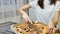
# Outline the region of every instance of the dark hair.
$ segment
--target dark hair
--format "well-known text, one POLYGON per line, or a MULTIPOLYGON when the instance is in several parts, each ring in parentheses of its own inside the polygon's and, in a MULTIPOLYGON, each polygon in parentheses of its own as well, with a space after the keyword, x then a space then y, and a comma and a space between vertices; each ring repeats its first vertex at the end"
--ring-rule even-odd
MULTIPOLYGON (((38 0, 38 4, 43 10, 44 8, 44 0, 38 0)), ((50 5, 53 4, 55 5, 57 0, 50 0, 50 5)))

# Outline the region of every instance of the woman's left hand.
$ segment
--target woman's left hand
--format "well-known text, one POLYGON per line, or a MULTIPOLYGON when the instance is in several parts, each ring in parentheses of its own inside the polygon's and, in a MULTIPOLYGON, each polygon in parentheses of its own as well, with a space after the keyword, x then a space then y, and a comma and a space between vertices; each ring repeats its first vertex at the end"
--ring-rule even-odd
POLYGON ((56 30, 55 26, 52 26, 54 25, 50 23, 52 23, 51 21, 48 25, 48 27, 47 34, 51 34, 55 32, 56 30))
POLYGON ((47 33, 50 34, 55 33, 56 29, 55 27, 49 27, 47 33))

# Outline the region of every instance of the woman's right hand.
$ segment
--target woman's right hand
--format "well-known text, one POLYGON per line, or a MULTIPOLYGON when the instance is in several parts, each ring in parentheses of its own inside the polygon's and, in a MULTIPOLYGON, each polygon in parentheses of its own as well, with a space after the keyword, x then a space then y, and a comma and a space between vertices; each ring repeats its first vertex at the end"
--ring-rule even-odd
POLYGON ((24 11, 23 14, 23 18, 25 22, 28 22, 29 21, 29 17, 24 11))

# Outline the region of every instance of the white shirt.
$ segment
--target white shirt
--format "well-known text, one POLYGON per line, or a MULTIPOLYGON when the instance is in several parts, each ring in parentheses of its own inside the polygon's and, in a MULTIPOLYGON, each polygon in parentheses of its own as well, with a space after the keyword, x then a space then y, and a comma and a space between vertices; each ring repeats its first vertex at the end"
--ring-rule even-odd
POLYGON ((57 1, 56 5, 50 5, 50 1, 48 0, 44 0, 44 9, 40 8, 40 7, 37 2, 39 0, 34 0, 36 1, 33 1, 29 3, 35 10, 34 10, 36 14, 37 20, 35 21, 40 22, 44 22, 42 23, 48 24, 50 20, 51 22, 54 18, 55 12, 55 10, 60 9, 60 2, 57 1))

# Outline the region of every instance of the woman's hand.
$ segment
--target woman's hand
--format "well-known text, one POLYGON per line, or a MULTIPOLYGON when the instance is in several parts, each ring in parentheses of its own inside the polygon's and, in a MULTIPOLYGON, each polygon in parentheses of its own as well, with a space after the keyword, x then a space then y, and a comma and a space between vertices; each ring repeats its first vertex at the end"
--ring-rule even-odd
POLYGON ((55 33, 56 29, 54 25, 52 23, 54 22, 50 21, 52 22, 49 22, 48 27, 47 34, 50 34, 55 33))
POLYGON ((28 22, 29 18, 29 17, 24 11, 23 14, 23 18, 25 22, 28 22))
POLYGON ((49 26, 47 33, 47 34, 51 34, 55 33, 56 29, 55 27, 49 26))

